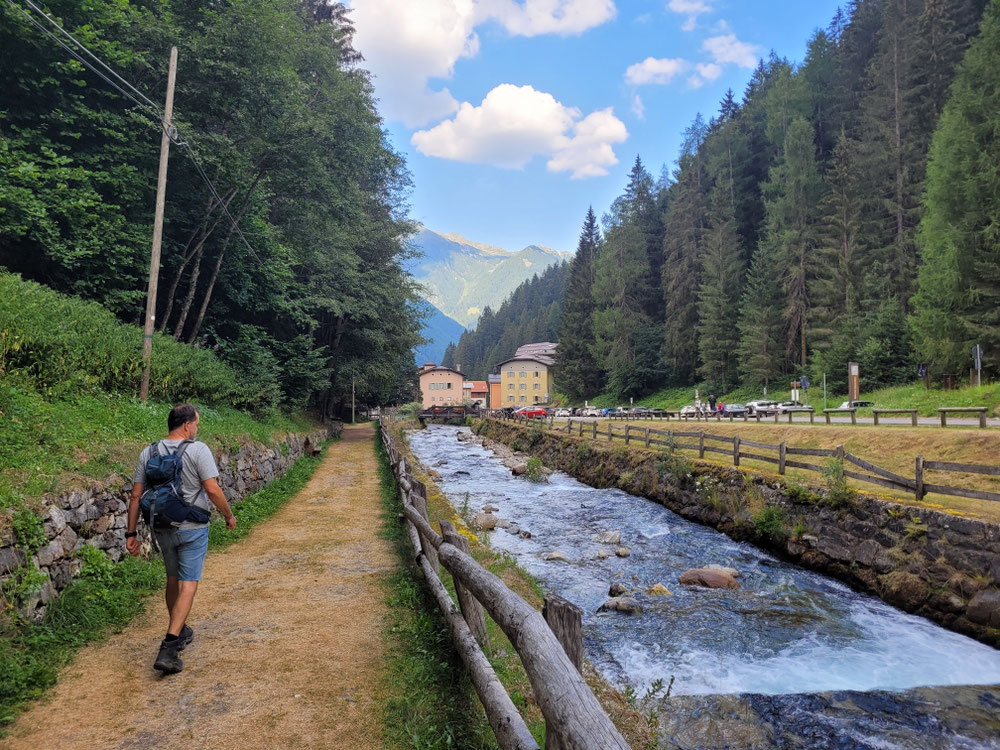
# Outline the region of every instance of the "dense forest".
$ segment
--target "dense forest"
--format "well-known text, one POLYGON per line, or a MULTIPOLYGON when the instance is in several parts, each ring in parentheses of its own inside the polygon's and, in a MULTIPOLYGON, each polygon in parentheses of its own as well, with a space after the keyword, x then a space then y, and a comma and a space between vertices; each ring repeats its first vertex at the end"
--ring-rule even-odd
POLYGON ((736 385, 763 386, 799 375, 828 376, 833 392, 845 392, 847 361, 859 362, 865 388, 915 379, 918 364, 927 363, 932 375, 969 374, 972 344, 982 344, 987 375, 1000 372, 1000 3, 983 0, 853 0, 826 29, 814 32, 804 61, 797 65, 773 55, 759 63, 741 99, 727 91, 717 115, 706 122, 699 115, 685 132, 677 167, 654 180, 637 157, 626 189, 599 222, 588 210, 562 302, 557 377, 561 390, 575 399, 607 391, 619 396, 641 395, 656 387, 704 382, 720 393, 736 385))
POLYGON ((458 342, 449 344, 443 358, 444 366, 460 369, 468 378, 483 380, 495 369, 496 364, 514 355, 517 348, 525 343, 555 340, 561 315, 561 305, 570 266, 565 262, 552 265, 543 272, 522 283, 501 305, 496 312, 486 306, 478 321, 476 329, 465 331, 458 342))
POLYGON ((375 106, 371 83, 352 44, 352 29, 344 5, 323 0, 243 0, 231 3, 203 3, 186 0, 50 0, 44 7, 68 34, 49 22, 32 3, 0 3, 0 266, 58 290, 99 302, 125 322, 141 324, 144 313, 163 98, 170 46, 179 47, 173 144, 170 159, 156 329, 181 342, 212 350, 241 375, 242 404, 253 409, 311 405, 332 413, 349 401, 354 381, 360 402, 383 403, 408 399, 413 380, 412 351, 420 325, 415 286, 403 269, 409 232, 405 201, 410 182, 403 159, 389 145, 375 106))

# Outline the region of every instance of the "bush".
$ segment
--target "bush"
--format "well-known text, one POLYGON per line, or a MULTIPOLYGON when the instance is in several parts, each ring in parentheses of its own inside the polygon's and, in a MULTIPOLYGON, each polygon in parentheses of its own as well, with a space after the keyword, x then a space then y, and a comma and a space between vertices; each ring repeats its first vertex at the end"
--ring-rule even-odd
POLYGON ((827 500, 831 507, 838 508, 852 504, 856 494, 854 490, 848 486, 844 464, 840 459, 832 458, 827 463, 822 472, 826 484, 828 489, 827 500))
POLYGON ((528 459, 526 466, 526 471, 525 475, 530 481, 539 482, 544 479, 544 474, 542 461, 538 457, 533 457, 528 459))
POLYGON ((542 426, 536 423, 529 428, 527 439, 528 437, 529 446, 533 446, 542 440, 544 433, 542 426))
POLYGON ((753 517, 754 527, 757 534, 764 537, 770 538, 772 541, 779 542, 787 538, 788 532, 786 527, 787 521, 783 508, 775 506, 769 506, 753 517))
MULTIPOLYGON (((59 294, 43 286, 8 273, 0 274, 0 373, 25 373, 43 392, 56 394, 110 392, 132 394, 138 393, 142 375, 142 328, 119 323, 113 314, 98 304, 59 294)), ((170 402, 196 400, 214 404, 248 402, 252 392, 233 369, 219 360, 214 352, 179 343, 168 336, 154 334, 150 398, 157 401, 170 402)))

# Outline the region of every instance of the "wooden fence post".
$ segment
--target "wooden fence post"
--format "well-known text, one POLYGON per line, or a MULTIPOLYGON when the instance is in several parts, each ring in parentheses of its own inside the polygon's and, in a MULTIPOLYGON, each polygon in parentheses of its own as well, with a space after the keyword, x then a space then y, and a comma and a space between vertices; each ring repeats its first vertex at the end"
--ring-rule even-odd
MULTIPOLYGON (((461 611, 473 635, 481 646, 486 644, 488 640, 485 617, 485 612, 482 606, 460 581, 456 576, 453 580, 461 611)), ((456 530, 452 523, 442 519, 439 523, 445 540, 467 554, 470 553, 470 545, 468 539, 456 530)))
POLYGON ((645 448, 649 450, 650 444, 650 428, 646 426, 645 431, 645 448))
POLYGON ((843 444, 835 446, 835 458, 843 462, 845 453, 843 444))
POLYGON ((915 460, 915 498, 919 501, 923 499, 924 495, 923 466, 923 457, 918 455, 915 460))
POLYGON ((986 412, 981 410, 979 413, 979 427, 984 429, 987 427, 986 412))
POLYGON ((734 466, 739 467, 740 463, 740 438, 737 434, 734 438, 733 449, 733 454, 734 466))
POLYGON ((809 414, 810 420, 810 424, 814 424, 815 411, 810 409, 809 414))
MULTIPOLYGON (((409 493, 410 502, 425 520, 429 521, 427 507, 426 494, 425 496, 426 489, 421 487, 409 493), (420 492, 422 488, 424 495, 420 492)), ((431 543, 421 535, 421 549, 436 573, 440 570, 440 565, 437 552, 431 543)))
POLYGON ((946 412, 942 410, 939 412, 940 416, 941 427, 946 427, 946 412))
POLYGON ((852 410, 851 413, 851 422, 852 426, 857 424, 856 419, 856 410, 852 410))
POLYGON ((779 474, 784 476, 786 465, 786 451, 787 447, 785 441, 782 441, 779 445, 778 466, 779 474))
POLYGON ((582 626, 582 611, 578 606, 559 596, 551 594, 544 598, 543 609, 543 616, 556 637, 562 645, 568 657, 582 675, 583 651, 582 626))
POLYGON ((613 424, 610 420, 607 422, 608 434, 608 440, 610 443, 613 439, 613 424))
POLYGON ((629 445, 630 439, 630 429, 631 425, 626 422, 625 429, 624 440, 626 445, 629 445))
POLYGON ((788 423, 791 424, 793 420, 793 413, 794 412, 791 411, 787 412, 788 419, 788 423))
POLYGON ((705 434, 702 430, 699 437, 699 458, 702 459, 704 458, 705 450, 705 434))
POLYGON ((596 421, 592 423, 592 440, 596 441, 597 437, 597 423, 596 421))
POLYGON ((571 431, 572 423, 573 422, 572 418, 568 418, 567 421, 567 431, 568 435, 571 431))
POLYGON ((779 420, 779 416, 780 416, 778 412, 775 412, 774 417, 774 423, 777 424, 778 424, 779 420))

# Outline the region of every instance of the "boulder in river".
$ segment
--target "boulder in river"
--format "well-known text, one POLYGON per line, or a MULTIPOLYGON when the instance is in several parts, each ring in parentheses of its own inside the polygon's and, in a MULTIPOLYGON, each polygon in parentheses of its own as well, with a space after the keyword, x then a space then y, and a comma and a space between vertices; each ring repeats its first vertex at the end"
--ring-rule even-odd
POLYGON ((622 596, 609 598, 599 607, 598 612, 607 611, 614 611, 629 615, 641 613, 642 608, 638 601, 632 597, 622 596))
POLYGON ((568 558, 562 553, 557 551, 553 551, 545 555, 543 559, 547 561, 559 561, 568 562, 568 558))
POLYGON ((609 588, 609 597, 618 597, 627 594, 627 589, 623 583, 617 582, 613 582, 609 588))
POLYGON ((505 527, 508 532, 509 533, 516 536, 520 534, 521 528, 515 523, 510 523, 505 527))
POLYGON ((476 526, 485 531, 491 530, 495 528, 497 523, 497 518, 491 514, 487 513, 480 513, 475 516, 474 522, 476 526))
POLYGON ((509 529, 512 523, 506 519, 498 518, 496 522, 496 527, 502 529, 509 529))
POLYGON ((457 475, 461 475, 470 476, 470 472, 463 470, 458 470, 454 473, 457 475))
POLYGON ((447 464, 448 462, 447 460, 443 459, 438 461, 433 464, 434 467, 441 467, 447 464))
POLYGON ((711 588, 739 589, 740 585, 730 574, 721 571, 706 569, 692 569, 681 574, 679 581, 682 585, 699 586, 711 588))
POLYGON ((491 504, 488 504, 482 507, 482 511, 486 513, 491 513, 498 512, 499 508, 491 504))
POLYGON ((511 473, 515 476, 519 476, 524 475, 527 471, 527 463, 516 463, 511 466, 511 473))
POLYGON ((615 552, 616 556, 621 558, 625 558, 630 556, 630 550, 625 547, 619 547, 615 552))
POLYGON ((968 619, 974 622, 989 626, 1000 628, 1000 591, 993 589, 985 589, 976 593, 968 605, 968 619))
POLYGON ((735 578, 741 577, 740 571, 734 568, 713 564, 704 566, 704 569, 709 570, 713 570, 727 573, 735 578))
POLYGON ((609 553, 605 550, 601 549, 596 553, 595 558, 599 560, 604 560, 609 557, 609 553))
POLYGON ((648 594, 658 596, 673 596, 672 592, 665 586, 661 583, 657 583, 645 591, 648 594))
POLYGON ((607 531, 601 533, 596 536, 596 541, 603 544, 612 544, 617 545, 621 544, 621 534, 617 531, 607 531))
POLYGON ((530 531, 525 530, 521 530, 520 534, 519 535, 521 538, 528 539, 532 538, 532 535, 530 531))

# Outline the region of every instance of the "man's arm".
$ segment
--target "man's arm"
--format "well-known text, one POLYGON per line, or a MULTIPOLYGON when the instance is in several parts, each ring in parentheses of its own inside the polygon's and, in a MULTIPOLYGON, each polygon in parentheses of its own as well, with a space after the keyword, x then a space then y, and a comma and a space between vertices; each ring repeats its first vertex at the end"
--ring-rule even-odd
POLYGON ((206 492, 210 500, 224 517, 226 521, 226 525, 228 529, 232 529, 236 528, 237 522, 235 517, 221 488, 218 483, 216 477, 202 481, 202 485, 206 492))
MULTIPOLYGON (((132 489, 129 502, 127 514, 127 526, 126 531, 131 534, 136 532, 139 512, 139 504, 144 488, 143 483, 135 482, 132 489)), ((138 556, 141 550, 141 546, 136 536, 131 536, 126 538, 126 547, 129 553, 134 556, 138 556)))

